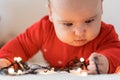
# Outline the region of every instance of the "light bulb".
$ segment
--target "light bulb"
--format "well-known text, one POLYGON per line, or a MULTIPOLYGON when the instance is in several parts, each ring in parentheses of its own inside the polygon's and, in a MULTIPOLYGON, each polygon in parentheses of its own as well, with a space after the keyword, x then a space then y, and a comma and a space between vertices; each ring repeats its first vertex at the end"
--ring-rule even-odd
POLYGON ((84 62, 84 58, 80 58, 80 61, 83 62, 84 62))
POLYGON ((79 72, 83 69, 79 68, 78 67, 77 72, 79 72))
POLYGON ((17 61, 18 63, 23 60, 22 59, 21 57, 20 57, 16 57, 15 56, 14 61, 17 61))
POLYGON ((14 74, 15 73, 14 68, 9 68, 8 71, 9 74, 14 74))
POLYGON ((22 74, 23 73, 20 69, 19 71, 18 69, 17 74, 22 74))
POLYGON ((83 71, 82 73, 81 71, 81 76, 87 76, 89 74, 85 71, 83 71))

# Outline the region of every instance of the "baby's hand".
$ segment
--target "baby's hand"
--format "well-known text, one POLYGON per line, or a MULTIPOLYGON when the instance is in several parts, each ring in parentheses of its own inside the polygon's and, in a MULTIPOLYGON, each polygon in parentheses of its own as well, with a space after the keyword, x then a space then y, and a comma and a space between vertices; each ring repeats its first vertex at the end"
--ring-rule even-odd
POLYGON ((107 59, 104 55, 97 53, 92 53, 89 58, 89 64, 87 68, 88 68, 88 74, 104 74, 108 73, 109 65, 109 63, 107 59), (97 69, 98 66, 98 71, 97 69))
POLYGON ((5 67, 11 64, 12 63, 8 60, 3 58, 4 59, 0 59, 0 68, 5 67))

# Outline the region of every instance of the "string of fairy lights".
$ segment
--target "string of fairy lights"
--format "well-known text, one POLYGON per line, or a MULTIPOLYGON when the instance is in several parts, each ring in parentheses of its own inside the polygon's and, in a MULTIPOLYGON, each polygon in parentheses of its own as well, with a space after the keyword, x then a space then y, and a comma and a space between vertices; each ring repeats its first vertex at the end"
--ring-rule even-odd
MULTIPOLYGON (((34 74, 52 74, 57 72, 61 72, 63 71, 68 73, 72 73, 77 75, 86 76, 88 75, 87 70, 87 64, 84 59, 85 58, 80 58, 79 60, 76 58, 70 61, 65 68, 60 68, 46 66, 48 67, 45 66, 42 66, 38 64, 29 65, 21 60, 23 59, 19 57, 15 57, 14 59, 14 63, 12 63, 8 66, 4 67, 0 69, 0 74, 3 75, 15 75, 13 76, 19 75, 34 74), (16 68, 12 67, 15 65, 18 67, 16 68)), ((96 67, 97 74, 100 74, 97 63, 97 58, 94 59, 94 60, 96 67)))

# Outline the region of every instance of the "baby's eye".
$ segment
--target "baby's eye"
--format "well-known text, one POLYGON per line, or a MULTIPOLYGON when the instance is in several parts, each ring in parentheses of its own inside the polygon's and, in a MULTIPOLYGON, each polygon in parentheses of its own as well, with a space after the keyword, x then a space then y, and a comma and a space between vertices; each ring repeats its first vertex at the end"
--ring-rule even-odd
POLYGON ((72 23, 63 23, 63 25, 68 26, 72 26, 74 24, 72 23))
POLYGON ((85 21, 85 23, 92 23, 90 22, 94 21, 94 19, 89 20, 85 21))

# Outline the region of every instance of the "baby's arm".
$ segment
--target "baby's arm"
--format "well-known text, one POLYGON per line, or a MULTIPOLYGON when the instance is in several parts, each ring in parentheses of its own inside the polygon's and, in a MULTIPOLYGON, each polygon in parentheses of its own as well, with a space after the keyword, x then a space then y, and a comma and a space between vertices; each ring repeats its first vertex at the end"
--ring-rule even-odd
MULTIPOLYGON (((88 68, 91 72, 93 70, 89 68, 94 66, 95 68, 95 63, 94 65, 93 60, 94 56, 98 56, 98 61, 97 59, 98 64, 98 68, 100 68, 100 70, 103 70, 99 72, 106 73, 114 73, 117 67, 120 66, 120 41, 116 32, 115 31, 114 27, 111 25, 106 25, 105 23, 104 27, 102 27, 101 31, 101 35, 96 39, 97 41, 95 42, 96 46, 95 49, 97 50, 93 51, 97 53, 97 54, 94 53, 90 55, 89 61, 90 59, 90 63, 88 67, 88 68), (109 65, 109 69, 108 67, 109 65), (93 62, 93 65, 92 64, 93 62)), ((96 70, 94 67, 93 69, 96 70)))
POLYGON ((8 60, 4 58, 1 58, 0 61, 0 68, 5 67, 11 64, 12 63, 8 60))
POLYGON ((38 25, 41 23, 39 22, 38 22, 34 24, 27 29, 26 30, 25 32, 20 34, 21 35, 16 36, 16 37, 5 44, 0 50, 0 58, 5 58, 9 60, 11 61, 9 62, 14 62, 14 57, 21 57, 24 62, 31 58, 34 54, 36 54, 40 47, 38 46, 41 45, 41 40, 42 42, 41 37, 42 39, 40 32, 41 29, 38 28, 42 25, 38 25))

